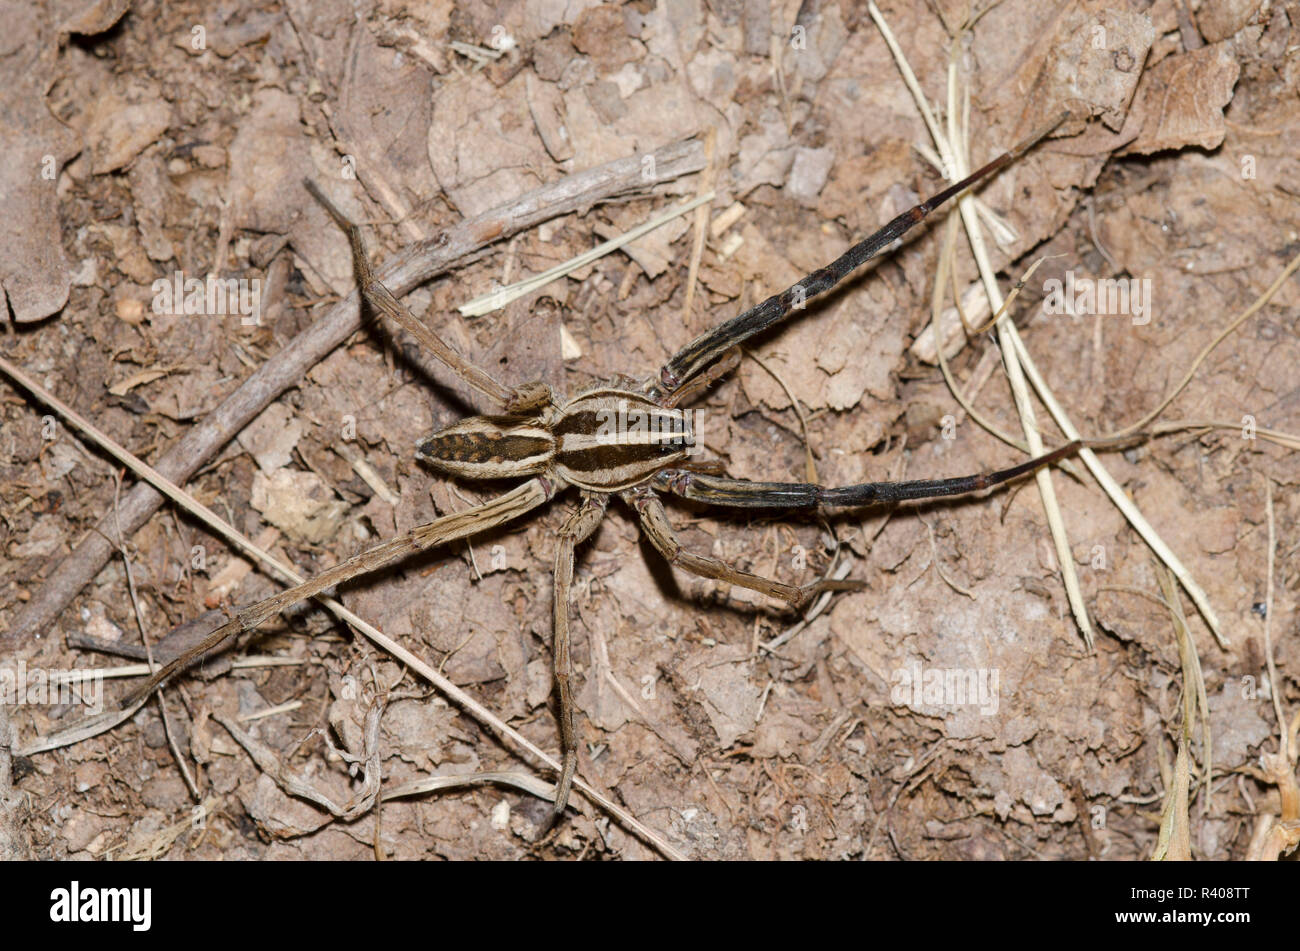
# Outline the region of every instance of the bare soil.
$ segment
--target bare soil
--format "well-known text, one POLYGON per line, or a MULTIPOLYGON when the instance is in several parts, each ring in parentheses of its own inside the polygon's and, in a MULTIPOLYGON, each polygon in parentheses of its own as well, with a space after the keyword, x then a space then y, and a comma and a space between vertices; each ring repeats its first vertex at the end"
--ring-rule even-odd
MULTIPOLYGON (((309 174, 366 217, 376 258, 563 175, 715 129, 712 221, 739 201, 740 217, 706 241, 688 313, 691 216, 487 316, 464 318, 459 304, 586 250, 703 189, 698 175, 656 194, 569 214, 500 244, 405 298, 443 336, 512 383, 540 378, 564 393, 605 378, 648 375, 696 334, 790 284, 943 183, 915 146, 931 141, 865 3, 732 0, 459 3, 403 0, 212 4, 54 0, 0 5, 5 140, 16 143, 4 193, 5 355, 143 459, 154 460, 353 285, 347 243, 300 185, 309 174), (260 281, 262 321, 157 309, 155 281, 175 274, 260 281)), ((779 648, 762 648, 800 620, 764 598, 667 568, 619 503, 579 555, 572 609, 582 775, 691 858, 1146 858, 1153 851, 1184 720, 1184 668, 1152 552, 1079 464, 1053 476, 1096 640, 1090 652, 1071 613, 1035 482, 944 503, 806 517, 741 515, 670 502, 685 544, 765 575, 804 584, 847 557, 866 590, 838 594, 779 648), (997 678, 992 706, 899 689, 916 670, 997 678)), ((989 251, 1006 288, 1048 254, 1011 309, 1039 369, 1085 436, 1118 430, 1156 406, 1220 329, 1253 302, 1300 250, 1300 34, 1294 5, 1254 2, 996 3, 964 33, 964 2, 881 4, 930 102, 943 104, 950 47, 970 87, 971 157, 981 163, 1065 105, 1082 118, 978 192, 1012 231, 989 251), (1135 279, 1148 293, 1148 314, 1049 314, 1043 300, 1066 277, 1135 279)), ((520 790, 491 784, 396 800, 347 822, 284 792, 217 721, 297 703, 285 712, 235 721, 300 775, 345 801, 361 780, 336 749, 357 751, 374 676, 392 690, 377 735, 385 788, 427 776, 532 769, 479 724, 315 606, 269 623, 236 652, 301 662, 183 679, 167 695, 172 744, 154 703, 108 733, 0 768, 0 845, 43 858, 653 858, 655 850, 590 806, 539 843, 549 804, 520 790), (197 826, 178 755, 213 813, 197 826)), ((1196 858, 1244 858, 1260 817, 1282 814, 1277 787, 1258 776, 1259 755, 1279 748, 1264 637, 1267 612, 1282 712, 1300 705, 1300 456, 1251 430, 1300 431, 1300 286, 1294 278, 1207 357, 1162 420, 1226 421, 1234 427, 1185 429, 1100 458, 1207 593, 1228 648, 1180 591, 1209 701, 1213 778, 1193 788, 1189 843, 1196 858), (1272 486, 1273 586, 1266 486, 1272 486)), ((753 346, 736 373, 700 401, 704 447, 737 477, 803 482, 812 463, 823 484, 960 475, 1003 467, 1024 458, 969 419, 913 344, 927 325, 943 227, 937 226, 753 346)), ((205 465, 186 489, 309 575, 376 541, 500 491, 444 479, 414 461, 416 439, 473 411, 405 334, 370 321, 205 465)), ((551 690, 551 568, 572 494, 517 524, 346 586, 341 601, 437 667, 545 750, 559 748, 551 690)), ((117 556, 46 627, 5 643, 5 663, 59 669, 129 663, 68 645, 70 635, 153 642, 212 607, 252 602, 278 589, 196 521, 167 504, 126 542, 138 608, 117 556)), ((12 636, 26 606, 133 479, 22 390, 0 385, 0 631, 12 636)), ((952 369, 1002 431, 1022 431, 988 334, 954 352, 952 369)), ((74 724, 82 708, 47 704, 9 708, 17 746, 74 724)), ((958 236, 959 287, 977 278, 964 236, 958 236)), ((110 707, 139 680, 106 681, 110 707)), ((1207 747, 1194 730, 1194 778, 1207 747)), ((1047 443, 1063 441, 1040 407, 1047 443)))

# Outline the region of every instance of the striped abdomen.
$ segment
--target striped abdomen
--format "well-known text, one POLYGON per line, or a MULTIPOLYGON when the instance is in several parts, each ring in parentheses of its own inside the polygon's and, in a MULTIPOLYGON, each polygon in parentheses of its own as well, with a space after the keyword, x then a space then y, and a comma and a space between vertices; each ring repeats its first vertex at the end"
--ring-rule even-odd
POLYGON ((540 474, 550 467, 555 454, 556 440, 543 425, 504 417, 475 416, 465 419, 434 434, 419 443, 416 450, 417 458, 447 472, 470 479, 512 478, 540 474))
POLYGON ((580 487, 600 491, 615 491, 630 487, 646 480, 660 469, 685 459, 695 445, 695 435, 689 411, 661 407, 635 393, 614 389, 600 389, 578 396, 564 406, 554 424, 556 471, 568 482, 580 487))

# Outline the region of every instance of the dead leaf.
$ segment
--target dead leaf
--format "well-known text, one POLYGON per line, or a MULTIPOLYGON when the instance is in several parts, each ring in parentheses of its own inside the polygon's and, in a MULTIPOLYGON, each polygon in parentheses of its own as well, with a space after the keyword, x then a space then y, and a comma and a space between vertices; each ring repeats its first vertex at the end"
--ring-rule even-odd
POLYGON ((67 19, 60 28, 60 32, 70 34, 74 33, 89 36, 100 34, 115 25, 130 7, 130 0, 95 0, 67 19))
POLYGON ((5 161, 0 164, 0 248, 0 314, 5 312, 5 299, 16 322, 36 321, 60 310, 67 302, 70 286, 70 266, 64 252, 57 190, 61 169, 81 149, 76 135, 52 116, 45 103, 45 90, 53 81, 53 66, 47 54, 53 39, 44 34, 49 27, 31 4, 4 3, 0 5, 0 21, 6 25, 0 40, 0 70, 9 78, 0 90, 0 142, 5 143, 5 161))
POLYGON ((335 536, 342 524, 347 507, 315 473, 296 470, 278 469, 269 477, 259 470, 254 475, 250 505, 263 514, 264 518, 294 539, 317 544, 335 536))
POLYGON ((188 370, 183 364, 164 367, 158 367, 142 370, 109 387, 109 393, 121 397, 134 388, 164 377, 174 372, 188 370))
POLYGON ((1223 141, 1225 133, 1223 110, 1231 100, 1240 71, 1240 65, 1226 44, 1221 43, 1167 58, 1143 74, 1125 129, 1140 128, 1138 138, 1118 154, 1146 154, 1193 145, 1206 149, 1217 148, 1223 141))

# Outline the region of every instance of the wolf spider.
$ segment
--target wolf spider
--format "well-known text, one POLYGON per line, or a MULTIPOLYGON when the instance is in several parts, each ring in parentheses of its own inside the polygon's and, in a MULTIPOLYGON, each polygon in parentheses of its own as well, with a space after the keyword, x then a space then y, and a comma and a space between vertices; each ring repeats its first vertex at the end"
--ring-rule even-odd
POLYGON ((563 757, 551 822, 564 812, 577 764, 568 616, 575 548, 595 531, 613 494, 634 509, 645 535, 670 564, 704 577, 749 588, 798 608, 824 590, 858 588, 862 582, 825 580, 797 586, 756 575, 681 546, 658 492, 723 506, 758 509, 806 509, 868 505, 960 495, 1004 483, 1071 455, 1083 444, 1077 441, 1009 468, 978 475, 944 479, 865 483, 831 488, 809 483, 756 482, 725 477, 719 465, 688 460, 695 441, 691 415, 681 408, 738 364, 740 343, 802 310, 806 301, 834 288, 866 261, 897 246, 902 236, 938 206, 1013 162, 1055 127, 1053 122, 964 179, 900 215, 830 263, 789 288, 697 337, 640 385, 625 380, 596 386, 564 401, 542 381, 509 387, 456 351, 422 323, 375 278, 360 231, 311 180, 305 183, 349 237, 362 299, 413 334, 454 373, 493 402, 501 413, 466 418, 430 435, 417 445, 416 457, 452 476, 467 479, 526 478, 518 487, 469 509, 439 518, 352 557, 305 582, 245 608, 203 640, 156 672, 131 700, 137 702, 203 654, 302 600, 413 553, 495 528, 547 503, 570 486, 580 491, 579 503, 559 532, 554 573, 553 665, 563 757), (649 425, 619 426, 633 413, 649 425))

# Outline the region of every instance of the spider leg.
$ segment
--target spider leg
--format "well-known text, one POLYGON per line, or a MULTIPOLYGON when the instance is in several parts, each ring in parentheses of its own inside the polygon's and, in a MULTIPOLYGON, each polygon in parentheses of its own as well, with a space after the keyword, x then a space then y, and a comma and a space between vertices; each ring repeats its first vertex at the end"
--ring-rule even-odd
POLYGON ((550 402, 552 395, 550 388, 538 381, 515 387, 507 387, 486 371, 459 353, 419 320, 375 277, 361 231, 313 181, 305 180, 306 187, 324 207, 346 233, 351 244, 358 287, 364 300, 404 328, 459 377, 499 405, 509 414, 522 414, 538 410, 550 402))
POLYGON ((1055 129, 1068 115, 1063 113, 1053 121, 1037 129, 1026 139, 970 175, 903 213, 824 267, 812 273, 791 287, 697 337, 663 366, 658 375, 647 382, 648 390, 656 394, 670 394, 728 349, 782 321, 803 308, 808 300, 832 289, 870 259, 900 243, 903 236, 937 207, 970 187, 981 179, 1000 171, 1055 129))
POLYGON ((662 501, 645 485, 622 492, 621 496, 637 513, 646 536, 669 563, 702 577, 718 580, 759 592, 797 607, 805 604, 825 590, 856 590, 866 586, 862 581, 825 579, 802 586, 796 586, 750 573, 712 557, 687 550, 682 545, 676 531, 668 520, 662 501))
POLYGON ((565 809, 576 768, 578 748, 571 685, 572 668, 568 619, 569 598, 574 568, 575 548, 592 534, 604 516, 608 503, 608 495, 584 492, 579 506, 561 528, 554 571, 554 602, 553 667, 558 696, 560 730, 563 758, 551 822, 555 822, 565 809))
POLYGON ((714 504, 750 508, 810 508, 818 506, 858 506, 945 497, 973 492, 1013 480, 1072 455, 1085 445, 1077 440, 1049 452, 1009 468, 988 473, 947 479, 865 483, 831 488, 811 483, 756 482, 714 476, 682 469, 666 469, 656 474, 654 487, 687 498, 714 504))
POLYGON ((670 394, 663 398, 663 405, 672 408, 690 403, 721 378, 729 373, 739 365, 741 357, 741 349, 737 346, 729 349, 703 373, 692 378, 670 394))
POLYGON ((158 686, 201 656, 242 631, 250 631, 281 611, 326 589, 377 569, 415 551, 423 550, 486 530, 514 519, 549 500, 561 486, 553 479, 539 476, 494 499, 417 527, 404 535, 370 548, 304 582, 243 609, 236 616, 159 670, 124 702, 124 708, 145 698, 158 686))

